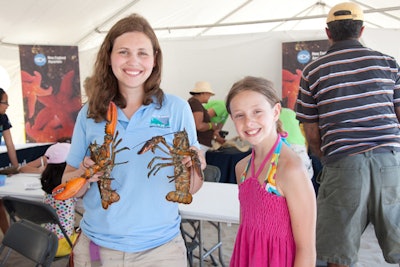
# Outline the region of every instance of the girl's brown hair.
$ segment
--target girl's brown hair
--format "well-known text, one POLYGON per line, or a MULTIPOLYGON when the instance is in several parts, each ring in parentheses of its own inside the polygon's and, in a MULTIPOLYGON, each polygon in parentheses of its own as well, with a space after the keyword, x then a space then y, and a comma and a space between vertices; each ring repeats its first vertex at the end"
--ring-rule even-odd
POLYGON ((125 108, 127 104, 125 99, 118 90, 118 81, 114 74, 110 65, 110 58, 114 43, 116 38, 127 32, 139 32, 143 33, 149 38, 152 44, 155 61, 155 65, 151 74, 144 84, 144 94, 143 104, 147 105, 153 102, 153 96, 161 108, 164 94, 160 87, 162 66, 162 51, 154 31, 146 19, 137 14, 133 14, 120 20, 110 29, 99 50, 95 64, 93 74, 86 82, 85 87, 88 98, 89 107, 88 112, 88 117, 93 119, 97 122, 105 120, 109 102, 112 101, 121 108, 125 108))
MULTIPOLYGON (((230 103, 235 96, 244 91, 253 91, 265 96, 265 97, 272 107, 278 103, 280 103, 280 99, 277 94, 272 82, 264 78, 258 77, 248 76, 234 83, 228 94, 226 98, 226 107, 229 114, 231 114, 230 103)), ((278 133, 284 133, 283 127, 281 121, 277 119, 276 127, 278 133)))

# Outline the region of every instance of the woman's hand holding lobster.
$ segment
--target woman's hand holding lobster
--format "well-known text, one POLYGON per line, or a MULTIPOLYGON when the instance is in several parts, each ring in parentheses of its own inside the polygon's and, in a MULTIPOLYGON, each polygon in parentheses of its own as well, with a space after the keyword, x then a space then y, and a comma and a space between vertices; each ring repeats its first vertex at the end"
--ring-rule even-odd
MULTIPOLYGON (((206 166, 206 161, 204 155, 204 153, 196 147, 192 146, 189 148, 196 151, 201 164, 201 170, 204 170, 206 166)), ((182 161, 183 162, 181 163, 187 167, 192 167, 193 163, 192 164, 192 160, 190 156, 185 156, 182 161)))
MULTIPOLYGON (((196 168, 192 168, 191 175, 191 180, 190 193, 193 194, 198 191, 201 187, 203 183, 203 175, 199 175, 195 169, 196 168)), ((197 153, 197 158, 200 162, 201 167, 201 171, 203 171, 206 167, 206 162, 205 157, 203 151, 199 150, 197 147, 191 146, 190 149, 196 151, 197 153)), ((192 167, 193 163, 193 161, 190 156, 187 156, 183 158, 182 163, 183 164, 188 167, 192 167)))
MULTIPOLYGON (((94 165, 95 163, 90 157, 86 156, 79 166, 79 170, 81 171, 81 175, 82 174, 86 173, 87 170, 91 168, 90 167, 94 165)), ((87 182, 90 183, 99 181, 99 177, 103 175, 103 172, 96 172, 87 179, 87 182)))

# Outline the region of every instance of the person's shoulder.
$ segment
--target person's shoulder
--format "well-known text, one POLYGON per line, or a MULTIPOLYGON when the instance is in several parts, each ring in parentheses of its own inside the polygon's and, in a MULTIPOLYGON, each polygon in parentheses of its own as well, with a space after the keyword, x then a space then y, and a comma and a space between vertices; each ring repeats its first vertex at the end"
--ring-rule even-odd
POLYGON ((291 109, 286 107, 282 107, 281 109, 281 113, 279 114, 286 115, 292 115, 292 116, 296 114, 296 113, 295 111, 291 109))
POLYGON ((186 99, 185 101, 182 97, 172 94, 168 93, 165 93, 164 96, 164 101, 180 103, 186 103, 186 99))
POLYGON ((282 177, 284 181, 289 181, 293 179, 298 179, 294 177, 301 177, 304 173, 305 178, 307 175, 306 168, 305 170, 304 164, 300 157, 288 146, 284 145, 281 152, 279 160, 278 167, 279 168, 283 171, 279 177, 282 177))
POLYGON ((80 108, 78 113, 80 114, 84 113, 82 114, 87 115, 88 111, 88 103, 86 102, 87 103, 83 103, 80 108))
POLYGON ((380 51, 372 49, 373 48, 365 48, 368 49, 369 52, 379 56, 390 60, 394 62, 396 62, 396 61, 395 57, 392 56, 384 53, 380 51))
POLYGON ((87 112, 89 104, 88 103, 84 103, 81 108, 81 113, 83 111, 87 112))
POLYGON ((238 161, 235 167, 235 170, 237 174, 242 174, 244 171, 248 163, 251 158, 251 154, 248 155, 240 160, 241 161, 238 161))
POLYGON ((11 126, 11 122, 10 122, 8 117, 7 114, 0 114, 0 125, 3 125, 3 127, 4 125, 3 130, 6 130, 10 128, 10 127, 7 126, 11 126), (7 128, 4 128, 5 127, 7 128))
POLYGON ((206 103, 203 105, 206 107, 221 106, 225 106, 225 101, 223 100, 217 99, 214 99, 210 100, 206 103))
POLYGON ((313 70, 319 67, 324 61, 325 60, 320 57, 310 62, 303 68, 302 73, 302 77, 305 76, 306 76, 313 70))
POLYGON ((188 103, 186 100, 179 96, 171 94, 165 93, 164 95, 163 106, 169 107, 167 106, 172 106, 176 108, 177 107, 183 107, 188 105, 188 103))

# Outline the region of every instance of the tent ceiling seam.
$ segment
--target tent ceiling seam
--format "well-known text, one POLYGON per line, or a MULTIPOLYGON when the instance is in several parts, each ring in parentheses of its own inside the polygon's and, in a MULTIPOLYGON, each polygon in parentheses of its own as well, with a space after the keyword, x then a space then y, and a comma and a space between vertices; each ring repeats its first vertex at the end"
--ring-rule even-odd
MULTIPOLYGON (((373 7, 360 2, 360 1, 355 0, 352 2, 354 2, 359 5, 362 6, 363 6, 369 9, 370 10, 374 10, 375 8, 373 7)), ((385 11, 382 11, 382 14, 393 19, 400 21, 400 18, 396 16, 390 14, 385 11)))
MULTIPOLYGON (((316 15, 297 17, 281 18, 265 20, 250 21, 244 22, 221 23, 219 24, 203 24, 195 25, 177 26, 155 27, 154 28, 155 31, 160 31, 165 30, 169 31, 173 30, 194 29, 202 28, 219 27, 236 26, 245 25, 260 24, 264 24, 278 22, 296 21, 301 20, 305 20, 322 18, 326 18, 326 14, 322 15, 316 15)), ((395 6, 393 7, 381 8, 366 10, 365 9, 364 13, 376 13, 380 12, 400 10, 400 6, 395 6)), ((105 33, 108 31, 101 31, 101 33, 105 33)), ((400 18, 395 17, 398 19, 400 18)))
MULTIPOLYGON (((219 25, 217 24, 223 21, 231 16, 236 13, 244 7, 253 1, 254 0, 247 0, 247 1, 240 5, 236 8, 230 12, 214 23, 214 24, 219 25)), ((200 32, 197 36, 200 36, 208 31, 214 27, 209 27, 200 32)))
POLYGON ((89 37, 94 33, 100 33, 102 32, 98 29, 101 27, 105 25, 118 16, 123 13, 127 11, 126 10, 140 2, 140 0, 133 0, 133 1, 121 8, 116 12, 112 14, 109 17, 93 30, 78 40, 76 43, 79 44, 85 40, 89 37))

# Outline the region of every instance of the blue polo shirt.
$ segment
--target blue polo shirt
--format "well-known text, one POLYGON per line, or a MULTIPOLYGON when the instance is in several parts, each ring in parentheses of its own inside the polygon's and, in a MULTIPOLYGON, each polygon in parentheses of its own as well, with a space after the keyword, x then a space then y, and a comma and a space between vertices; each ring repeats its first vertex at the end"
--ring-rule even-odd
MULTIPOLYGON (((99 191, 97 184, 93 184, 84 196, 83 201, 85 212, 80 225, 84 233, 95 243, 104 247, 127 252, 139 252, 159 246, 171 240, 180 233, 180 217, 177 203, 169 202, 165 198, 168 192, 175 191, 175 184, 166 177, 174 175, 174 168, 170 166, 161 168, 156 175, 148 177, 149 170, 146 165, 156 156, 169 158, 170 156, 158 149, 153 153, 149 151, 141 155, 137 153, 148 140, 155 136, 163 135, 168 144, 172 144, 174 133, 185 129, 188 133, 190 144, 198 147, 195 124, 191 110, 187 102, 179 97, 166 94, 165 99, 161 108, 156 104, 141 106, 129 120, 118 107, 118 121, 117 125, 118 137, 122 140, 118 148, 126 147, 130 148, 117 153, 114 163, 129 162, 125 164, 116 165, 111 173, 113 179, 111 186, 120 196, 120 200, 112 204, 106 210, 102 208, 99 191)), ((68 164, 77 168, 88 153, 87 149, 90 143, 95 141, 99 144, 103 144, 105 122, 97 123, 86 117, 89 106, 85 105, 78 115, 73 135, 71 148, 67 160, 68 164)), ((163 163, 168 161, 158 159, 155 163, 163 163)), ((165 149, 162 144, 158 144, 165 149)))

